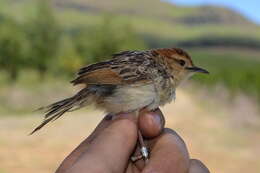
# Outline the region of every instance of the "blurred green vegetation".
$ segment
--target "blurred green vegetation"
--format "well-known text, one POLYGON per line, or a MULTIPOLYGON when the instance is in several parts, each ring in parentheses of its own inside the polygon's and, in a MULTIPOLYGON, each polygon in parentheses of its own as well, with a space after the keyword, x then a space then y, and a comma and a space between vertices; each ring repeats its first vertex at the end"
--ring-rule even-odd
POLYGON ((78 28, 75 30, 64 31, 58 21, 53 9, 48 1, 41 1, 36 1, 33 15, 22 20, 20 20, 4 13, 0 15, 3 19, 0 22, 0 70, 5 72, 9 77, 8 81, 13 81, 17 80, 20 70, 31 69, 39 72, 40 81, 43 79, 47 72, 55 74, 62 71, 61 75, 72 75, 79 68, 84 65, 85 65, 106 59, 114 53, 128 49, 145 49, 146 46, 143 40, 139 38, 129 22, 119 23, 118 20, 113 20, 112 17, 103 17, 103 19, 94 26, 85 27, 78 28))
POLYGON ((38 71, 41 79, 43 79, 49 67, 52 63, 56 63, 55 61, 59 48, 59 43, 61 36, 61 30, 52 10, 49 2, 47 1, 37 1, 35 15, 28 19, 24 24, 25 33, 30 46, 29 51, 27 55, 29 59, 28 62, 28 66, 38 71))
POLYGON ((222 84, 228 87, 233 94, 237 92, 241 92, 247 93, 260 99, 260 76, 259 78, 260 72, 260 52, 252 52, 244 50, 244 52, 239 51, 235 50, 223 50, 219 49, 199 50, 191 50, 194 61, 198 62, 199 65, 207 68, 210 72, 210 76, 206 77, 202 75, 198 75, 194 76, 194 80, 201 84, 205 84, 213 86, 217 84, 222 84))
POLYGON ((0 65, 1 69, 5 71, 8 75, 10 79, 10 82, 14 82, 17 78, 20 70, 23 68, 26 63, 26 50, 27 41, 25 35, 25 33, 20 30, 21 26, 13 20, 8 18, 5 18, 1 24, 0 22, 0 65))
POLYGON ((212 86, 220 83, 229 88, 233 92, 242 91, 260 98, 260 27, 247 21, 242 17, 221 8, 205 7, 195 8, 173 7, 155 0, 149 1, 150 6, 158 7, 152 18, 144 7, 140 9, 135 6, 140 1, 131 1, 131 7, 125 3, 119 5, 117 0, 112 1, 118 3, 107 3, 119 14, 111 13, 104 4, 92 1, 87 4, 83 1, 77 0, 72 1, 83 5, 68 4, 54 5, 50 3, 52 1, 30 0, 9 2, 0 0, 0 90, 1 102, 11 109, 12 106, 3 92, 9 92, 8 87, 19 88, 26 91, 38 91, 43 98, 45 93, 41 93, 42 83, 50 83, 46 87, 56 86, 57 80, 63 83, 72 77, 79 68, 85 65, 110 58, 113 53, 125 50, 140 50, 158 47, 173 47, 177 46, 188 49, 194 60, 195 64, 199 64, 211 72, 210 76, 197 75, 193 78, 197 83, 212 86), (230 24, 220 14, 224 14, 236 22, 230 24), (210 16, 209 18, 203 17, 203 12, 210 16), (123 9, 119 11, 116 7, 123 9))

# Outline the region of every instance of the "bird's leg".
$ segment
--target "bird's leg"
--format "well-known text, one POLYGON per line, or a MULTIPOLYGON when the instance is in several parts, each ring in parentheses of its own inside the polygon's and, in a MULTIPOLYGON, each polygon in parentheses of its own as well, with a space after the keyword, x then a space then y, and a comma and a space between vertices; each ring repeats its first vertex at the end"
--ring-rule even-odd
POLYGON ((145 164, 148 160, 149 155, 148 150, 144 142, 143 136, 142 135, 139 129, 138 132, 138 139, 140 146, 140 151, 143 158, 145 162, 145 164))
POLYGON ((140 154, 135 156, 136 155, 131 156, 131 161, 134 162, 135 162, 141 159, 144 159, 145 163, 145 164, 149 162, 148 161, 149 153, 147 148, 145 144, 142 136, 140 130, 138 130, 138 139, 140 150, 140 154))
MULTIPOLYGON (((138 130, 138 140, 140 148, 140 155, 136 156, 132 156, 131 159, 134 162, 143 158, 146 164, 148 161, 148 159, 149 155, 148 150, 144 142, 144 140, 140 130, 138 130)), ((136 116, 138 119, 139 112, 140 111, 136 111, 136 116)))

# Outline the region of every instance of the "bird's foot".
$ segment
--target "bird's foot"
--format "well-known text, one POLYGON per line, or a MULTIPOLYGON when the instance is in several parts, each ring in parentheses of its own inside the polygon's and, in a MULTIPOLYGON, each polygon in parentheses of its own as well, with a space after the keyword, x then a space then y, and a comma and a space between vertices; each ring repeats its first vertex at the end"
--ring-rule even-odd
POLYGON ((148 161, 149 153, 147 147, 143 146, 142 146, 140 150, 140 152, 141 154, 136 156, 132 156, 131 159, 132 162, 135 162, 142 159, 145 161, 146 164, 148 161))

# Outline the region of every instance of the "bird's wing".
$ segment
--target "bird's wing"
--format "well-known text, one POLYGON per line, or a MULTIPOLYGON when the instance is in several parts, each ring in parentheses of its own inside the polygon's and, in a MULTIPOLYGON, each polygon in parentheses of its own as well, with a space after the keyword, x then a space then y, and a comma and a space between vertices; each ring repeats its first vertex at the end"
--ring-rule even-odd
POLYGON ((157 64, 152 56, 154 56, 148 52, 144 51, 126 51, 114 55, 113 60, 101 62, 84 67, 79 70, 78 75, 76 79, 71 82, 75 85, 80 84, 108 84, 117 85, 139 83, 139 82, 143 83, 147 83, 152 82, 151 77, 152 79, 152 69, 156 69, 155 67, 157 64))

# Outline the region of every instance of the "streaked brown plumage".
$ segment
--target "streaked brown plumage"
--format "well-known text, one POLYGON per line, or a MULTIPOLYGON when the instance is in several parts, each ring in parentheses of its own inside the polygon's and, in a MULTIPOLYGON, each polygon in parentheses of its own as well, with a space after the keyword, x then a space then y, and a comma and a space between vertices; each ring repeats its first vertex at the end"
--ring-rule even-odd
POLYGON ((197 67, 195 67, 189 55, 181 49, 177 48, 173 48, 169 49, 156 49, 144 51, 126 51, 114 54, 112 60, 101 62, 84 67, 79 70, 78 75, 75 80, 71 81, 72 85, 85 84, 85 87, 74 96, 57 102, 45 107, 46 111, 45 119, 32 133, 40 129, 49 122, 57 119, 65 113, 88 105, 94 103, 99 108, 104 110, 109 113, 115 114, 125 112, 137 111, 143 108, 151 110, 170 102, 175 98, 175 90, 181 81, 190 76, 195 72, 209 73, 207 71, 197 67))

